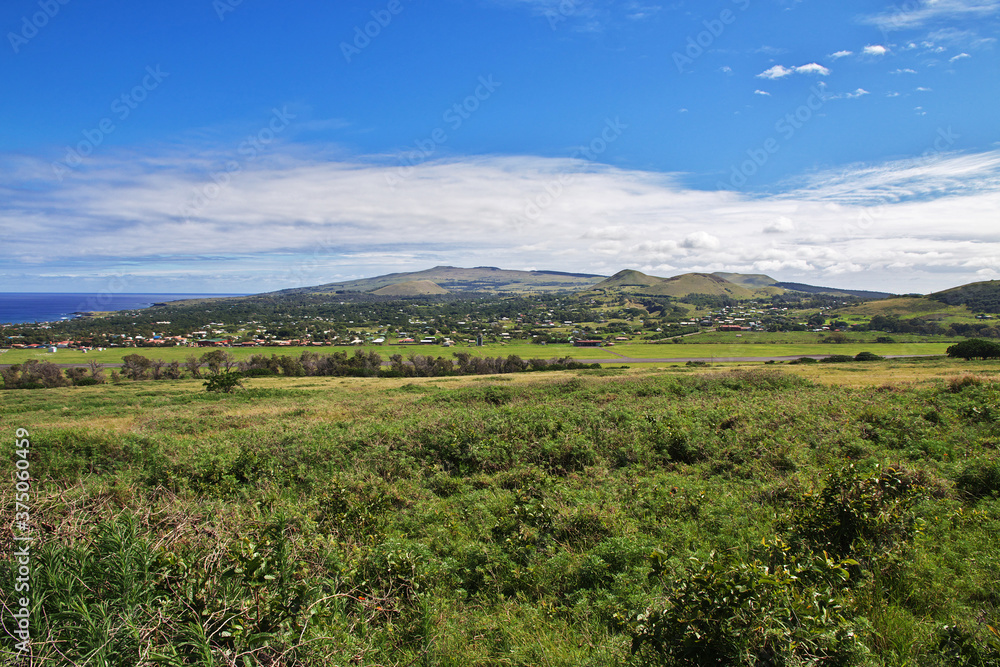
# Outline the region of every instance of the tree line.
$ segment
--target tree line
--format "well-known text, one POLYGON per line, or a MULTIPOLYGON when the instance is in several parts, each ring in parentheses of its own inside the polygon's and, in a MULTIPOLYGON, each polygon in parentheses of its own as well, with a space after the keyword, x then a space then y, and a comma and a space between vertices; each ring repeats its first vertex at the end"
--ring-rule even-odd
POLYGON ((504 357, 476 357, 464 352, 453 353, 454 359, 429 355, 411 354, 406 357, 395 353, 385 360, 377 353, 358 350, 351 356, 346 352, 322 354, 306 350, 297 356, 255 354, 245 360, 238 360, 229 352, 217 348, 200 356, 190 355, 184 362, 153 359, 137 354, 125 355, 120 368, 109 371, 101 363, 91 362, 89 366, 64 369, 53 362, 33 360, 0 369, 4 389, 24 389, 95 385, 109 382, 213 378, 222 375, 231 374, 243 377, 278 376, 395 377, 430 377, 499 374, 542 371, 600 368, 600 364, 580 363, 569 357, 546 359, 535 358, 523 359, 516 355, 504 357))

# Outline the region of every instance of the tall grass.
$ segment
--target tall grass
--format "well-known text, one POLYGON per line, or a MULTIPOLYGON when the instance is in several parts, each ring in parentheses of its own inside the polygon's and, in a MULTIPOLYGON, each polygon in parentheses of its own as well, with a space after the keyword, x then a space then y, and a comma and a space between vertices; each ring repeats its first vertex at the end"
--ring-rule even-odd
MULTIPOLYGON (((40 664, 119 665, 476 665, 805 664, 995 664, 1000 657, 1000 536, 996 403, 1000 387, 991 380, 881 390, 832 388, 768 368, 732 372, 618 373, 579 370, 532 376, 446 380, 266 379, 232 395, 210 395, 183 381, 157 385, 45 390, 14 400, 1 425, 31 430, 36 490, 34 521, 41 538, 33 558, 33 652, 40 664)), ((8 582, 0 596, 9 608, 14 590, 8 582)), ((11 583, 15 564, 5 559, 5 580, 11 583)))

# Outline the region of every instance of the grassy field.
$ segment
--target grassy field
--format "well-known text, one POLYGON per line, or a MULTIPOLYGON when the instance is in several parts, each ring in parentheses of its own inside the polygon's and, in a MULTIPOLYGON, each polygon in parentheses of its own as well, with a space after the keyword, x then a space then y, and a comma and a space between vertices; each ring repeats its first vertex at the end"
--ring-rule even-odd
POLYGON ((863 343, 829 344, 768 344, 764 345, 684 343, 655 345, 651 344, 636 344, 616 346, 610 349, 621 355, 641 359, 666 358, 694 358, 709 359, 715 357, 761 357, 807 355, 855 355, 862 351, 870 351, 882 356, 891 355, 943 355, 950 343, 901 343, 885 344, 863 343))
MULTIPOLYGON (((352 355, 355 350, 380 353, 385 359, 394 354, 419 354, 451 358, 454 352, 464 352, 481 357, 490 357, 515 355, 525 358, 548 358, 569 356, 577 360, 608 359, 620 356, 642 359, 666 358, 759 357, 803 355, 856 354, 861 351, 871 351, 881 355, 943 354, 951 342, 877 344, 873 343, 824 344, 814 342, 792 343, 765 342, 736 339, 731 338, 707 343, 708 335, 687 337, 683 344, 633 342, 600 348, 576 347, 566 344, 537 345, 526 343, 491 344, 480 347, 400 346, 234 348, 226 350, 238 359, 245 359, 255 354, 299 356, 305 349, 322 355, 341 351, 352 355)), ((119 363, 125 355, 134 354, 171 361, 183 361, 190 355, 200 356, 206 352, 205 348, 170 347, 166 348, 115 348, 85 353, 73 350, 60 350, 54 353, 36 350, 10 350, 0 355, 0 364, 22 363, 30 359, 50 361, 61 364, 87 364, 92 361, 107 364, 119 363)))
MULTIPOLYGON (((831 336, 831 332, 765 332, 761 331, 727 332, 707 331, 682 338, 685 343, 716 343, 745 345, 754 344, 818 344, 833 345, 822 341, 831 336)), ((887 334, 880 332, 852 332, 844 334, 850 343, 863 343, 874 344, 878 337, 890 337, 897 343, 931 342, 938 343, 953 343, 964 339, 960 337, 932 336, 916 334, 887 334)))
MULTIPOLYGON (((385 359, 394 354, 401 354, 405 357, 411 354, 451 357, 454 352, 466 352, 478 357, 518 355, 524 358, 547 358, 571 356, 579 360, 602 358, 608 356, 598 348, 577 348, 569 344, 544 346, 527 343, 490 344, 482 347, 444 347, 435 345, 377 346, 365 346, 225 348, 224 349, 238 359, 246 359, 255 354, 260 355, 298 356, 306 350, 320 354, 343 352, 353 355, 356 350, 381 354, 385 359)), ((24 350, 12 349, 0 355, 0 364, 22 363, 29 359, 43 360, 61 364, 87 364, 92 361, 103 363, 120 363, 123 356, 134 354, 171 361, 183 361, 190 355, 201 356, 210 348, 165 347, 161 348, 113 348, 85 353, 65 349, 52 353, 39 350, 24 350)))
MULTIPOLYGON (((195 380, 1 392, 0 429, 12 442, 19 427, 30 433, 31 609, 34 665, 172 665, 702 665, 706 664, 993 665, 1000 659, 1000 363, 922 359, 836 365, 639 368, 429 379, 257 378, 234 394, 210 394, 195 380)), ((1 540, 6 663, 13 661, 10 610, 16 608, 14 545, 7 530, 1 540)), ((13 521, 15 489, 7 482, 1 498, 13 521)))

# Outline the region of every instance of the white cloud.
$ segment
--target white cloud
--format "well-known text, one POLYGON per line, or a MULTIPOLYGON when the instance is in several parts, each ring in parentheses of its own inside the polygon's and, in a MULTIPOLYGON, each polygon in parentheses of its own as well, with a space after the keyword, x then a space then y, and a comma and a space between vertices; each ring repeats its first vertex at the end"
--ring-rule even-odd
POLYGON ((733 72, 732 68, 728 66, 724 66, 719 69, 719 71, 723 73, 730 74, 733 72))
POLYGON ((786 68, 780 65, 776 65, 757 75, 758 78, 775 79, 781 78, 793 74, 795 70, 786 68))
MULTIPOLYGON (((194 191, 204 191, 219 156, 186 152, 140 160, 108 150, 60 184, 43 180, 48 165, 21 158, 0 159, 0 229, 5 230, 0 286, 17 289, 15 274, 86 274, 91 283, 121 271, 132 291, 176 285, 182 278, 220 286, 235 291, 261 291, 395 271, 416 270, 437 264, 523 266, 609 274, 638 261, 683 272, 699 270, 766 271, 809 276, 808 282, 831 276, 861 275, 848 286, 893 288, 912 278, 928 291, 972 280, 1000 258, 1000 232, 995 223, 1000 200, 1000 150, 972 155, 939 154, 921 159, 851 167, 815 175, 776 194, 765 196, 688 188, 673 175, 603 167, 584 160, 512 156, 430 161, 415 166, 401 178, 399 166, 380 160, 332 160, 326 155, 290 154, 275 145, 272 158, 251 164, 186 217, 180 213, 194 191), (915 267, 904 274, 888 267, 902 264, 915 267), (387 177, 399 178, 393 190, 387 177)), ((955 143, 950 128, 940 144, 955 143)), ((927 150, 937 150, 937 137, 929 139, 927 150)))
POLYGON ((915 89, 916 91, 923 92, 932 92, 932 88, 920 86, 915 89))
POLYGON ((754 94, 764 96, 771 96, 771 93, 758 89, 754 90, 754 94))
POLYGON ((804 65, 794 68, 796 73, 811 74, 818 74, 824 76, 830 75, 830 70, 823 66, 816 63, 809 63, 811 64, 804 65))
POLYGON ((841 50, 829 55, 830 58, 835 59, 846 57, 853 55, 853 52, 849 50, 841 50))
POLYGON ((818 74, 824 76, 830 75, 830 69, 816 63, 809 64, 788 68, 781 65, 776 65, 757 75, 758 78, 763 78, 772 80, 782 78, 796 73, 803 74, 818 74))
POLYGON ((881 45, 866 45, 863 49, 864 55, 879 56, 885 55, 888 51, 888 49, 881 45))
POLYGON ((784 233, 789 233, 795 231, 795 226, 793 221, 789 218, 785 216, 781 216, 776 219, 765 224, 762 232, 771 234, 784 233))
POLYGON ((949 59, 949 62, 954 62, 961 59, 966 58, 971 58, 970 54, 966 53, 963 52, 954 56, 949 59))
POLYGON ((687 235, 681 243, 682 247, 690 249, 702 249, 713 250, 717 249, 721 246, 721 242, 719 238, 703 231, 699 231, 687 235))
POLYGON ((918 28, 930 23, 941 20, 962 20, 988 16, 997 12, 1000 7, 1000 0, 930 0, 917 4, 904 3, 900 6, 893 5, 891 10, 880 14, 863 17, 862 22, 867 24, 874 25, 886 32, 898 30, 918 28))
POLYGON ((890 72, 890 74, 917 74, 916 70, 909 68, 904 68, 902 69, 897 69, 890 72))

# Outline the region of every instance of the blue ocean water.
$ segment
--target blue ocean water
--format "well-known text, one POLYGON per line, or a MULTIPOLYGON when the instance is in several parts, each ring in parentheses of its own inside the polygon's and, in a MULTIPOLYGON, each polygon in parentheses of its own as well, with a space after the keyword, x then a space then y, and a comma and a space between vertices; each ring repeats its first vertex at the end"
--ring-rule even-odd
POLYGON ((72 319, 74 313, 90 311, 109 311, 139 309, 148 307, 152 304, 182 299, 203 298, 230 296, 242 296, 235 294, 202 294, 98 293, 6 293, 0 292, 0 323, 17 323, 51 321, 57 321, 63 319, 72 319))

